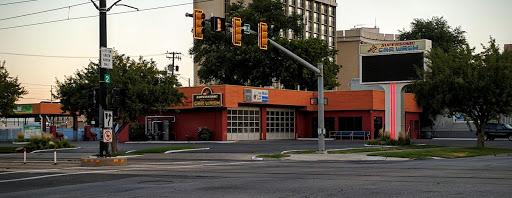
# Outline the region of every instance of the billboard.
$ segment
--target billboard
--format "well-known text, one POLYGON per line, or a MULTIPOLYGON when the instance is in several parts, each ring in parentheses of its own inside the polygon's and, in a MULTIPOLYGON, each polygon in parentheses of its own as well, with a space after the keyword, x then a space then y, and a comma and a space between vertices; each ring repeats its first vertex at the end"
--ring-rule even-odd
POLYGON ((268 90, 249 89, 244 89, 244 102, 255 102, 268 103, 268 90))
POLYGON ((425 69, 425 54, 431 47, 431 40, 415 40, 413 41, 405 41, 365 44, 360 44, 360 74, 361 84, 381 84, 386 83, 409 82, 418 78, 417 73, 417 69, 425 69))

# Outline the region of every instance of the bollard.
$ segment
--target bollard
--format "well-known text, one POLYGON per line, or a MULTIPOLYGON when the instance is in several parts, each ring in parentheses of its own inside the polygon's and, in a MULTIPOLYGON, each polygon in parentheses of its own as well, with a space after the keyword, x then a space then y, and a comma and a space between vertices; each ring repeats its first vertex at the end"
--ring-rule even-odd
POLYGON ((54 149, 54 161, 53 165, 57 165, 57 158, 56 153, 56 149, 54 149))
POLYGON ((26 148, 24 148, 24 164, 26 164, 26 148))

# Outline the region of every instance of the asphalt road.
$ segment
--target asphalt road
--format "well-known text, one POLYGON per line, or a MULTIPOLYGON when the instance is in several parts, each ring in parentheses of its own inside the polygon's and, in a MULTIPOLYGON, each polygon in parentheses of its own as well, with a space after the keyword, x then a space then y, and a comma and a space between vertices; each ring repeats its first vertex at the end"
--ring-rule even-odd
MULTIPOLYGON (((316 141, 255 141, 215 144, 200 144, 200 146, 212 147, 208 150, 172 155, 155 154, 129 159, 129 165, 124 167, 80 167, 78 161, 71 158, 64 159, 57 165, 50 165, 48 157, 51 153, 39 153, 40 158, 24 165, 17 155, 0 155, 0 197, 480 197, 509 197, 512 192, 512 155, 489 156, 460 159, 445 159, 394 161, 299 161, 288 160, 268 161, 249 161, 250 156, 259 153, 277 153, 283 150, 304 149, 316 149, 316 141)), ((470 147, 476 145, 475 141, 422 140, 417 143, 470 147)), ((361 147, 364 141, 327 141, 327 148, 361 147)), ((69 156, 87 154, 89 148, 94 154, 97 143, 78 142, 84 145, 83 150, 80 149, 61 154, 69 156)), ((161 147, 161 144, 122 144, 119 148, 125 150, 149 147, 161 147)), ((512 142, 499 140, 485 143, 489 147, 512 148, 512 142)))

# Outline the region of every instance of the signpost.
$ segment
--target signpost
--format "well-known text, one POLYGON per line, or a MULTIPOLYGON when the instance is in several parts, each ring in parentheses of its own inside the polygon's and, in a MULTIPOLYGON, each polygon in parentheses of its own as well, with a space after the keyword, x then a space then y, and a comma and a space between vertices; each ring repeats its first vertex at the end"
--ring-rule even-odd
POLYGON ((112 129, 104 129, 103 132, 103 142, 112 142, 112 129))
POLYGON ((104 110, 104 117, 103 115, 104 121, 104 128, 112 128, 113 126, 113 111, 109 110, 104 110))
POLYGON ((100 59, 101 63, 101 68, 109 69, 113 69, 112 65, 112 52, 113 52, 112 48, 103 48, 102 46, 101 51, 101 55, 100 59))

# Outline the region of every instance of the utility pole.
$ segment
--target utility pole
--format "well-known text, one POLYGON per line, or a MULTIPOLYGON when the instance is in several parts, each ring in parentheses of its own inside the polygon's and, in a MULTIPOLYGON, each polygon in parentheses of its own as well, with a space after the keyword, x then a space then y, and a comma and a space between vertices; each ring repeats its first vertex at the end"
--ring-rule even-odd
POLYGON ((174 76, 175 67, 179 67, 177 66, 175 66, 175 59, 180 60, 181 60, 181 56, 180 58, 181 53, 179 52, 166 52, 168 53, 164 53, 168 55, 166 56, 168 59, 172 59, 172 63, 168 69, 169 70, 171 70, 171 75, 174 76))

